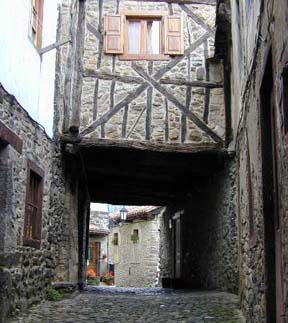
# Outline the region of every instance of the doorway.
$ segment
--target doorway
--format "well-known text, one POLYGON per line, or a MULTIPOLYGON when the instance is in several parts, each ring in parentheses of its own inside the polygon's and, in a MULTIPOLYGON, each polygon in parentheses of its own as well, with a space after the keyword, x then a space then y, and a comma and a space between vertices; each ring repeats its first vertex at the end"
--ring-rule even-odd
POLYGON ((181 253, 182 245, 181 240, 182 242, 181 235, 181 217, 182 211, 178 211, 180 212, 175 213, 173 217, 172 216, 173 226, 172 224, 173 230, 173 235, 172 239, 173 243, 173 277, 173 287, 176 288, 181 288, 183 287, 182 276, 182 258, 181 253))
POLYGON ((275 116, 275 108, 273 88, 273 74, 272 55, 270 51, 268 58, 260 92, 261 98, 260 118, 261 120, 261 140, 262 162, 263 201, 264 231, 264 255, 265 277, 266 318, 266 323, 284 323, 283 310, 283 302, 281 264, 281 234, 280 229, 279 206, 277 158, 277 142, 275 116))

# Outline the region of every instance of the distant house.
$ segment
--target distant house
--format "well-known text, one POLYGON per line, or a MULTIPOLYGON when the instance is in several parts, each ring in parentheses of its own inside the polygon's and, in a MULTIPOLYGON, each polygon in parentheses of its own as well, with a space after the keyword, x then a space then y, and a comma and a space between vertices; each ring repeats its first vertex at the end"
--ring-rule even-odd
POLYGON ((99 276, 108 271, 108 265, 107 261, 108 251, 108 236, 110 232, 109 227, 109 215, 108 211, 107 206, 104 205, 104 207, 98 204, 92 204, 91 209, 90 215, 89 234, 88 257, 87 262, 87 275, 94 277, 99 276))
POLYGON ((110 268, 114 268, 115 280, 116 286, 129 287, 154 287, 158 285, 159 279, 159 258, 160 236, 159 228, 162 215, 165 209, 165 207, 147 206, 136 207, 128 211, 127 220, 123 223, 120 222, 120 216, 118 212, 114 216, 114 225, 111 229, 109 237, 109 261, 110 268))

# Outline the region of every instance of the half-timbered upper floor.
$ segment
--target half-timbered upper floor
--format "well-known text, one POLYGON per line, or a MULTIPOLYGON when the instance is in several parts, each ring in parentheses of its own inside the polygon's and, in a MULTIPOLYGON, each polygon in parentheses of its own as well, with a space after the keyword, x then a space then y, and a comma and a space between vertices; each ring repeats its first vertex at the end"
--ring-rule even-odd
POLYGON ((65 32, 71 39, 70 44, 63 47, 59 54, 63 71, 63 104, 60 114, 60 134, 78 133, 81 138, 142 141, 150 141, 160 143, 186 143, 193 144, 222 143, 225 138, 225 113, 222 84, 222 69, 220 64, 213 61, 214 43, 215 6, 212 1, 166 1, 88 0, 84 2, 72 1, 65 1, 62 10, 62 23, 60 27, 60 36, 65 38, 65 32))
MULTIPOLYGON (((131 186, 131 192, 135 191, 135 183, 143 183, 143 178, 135 179, 136 174, 152 176, 155 183, 150 182, 150 186, 161 181, 162 185, 158 191, 167 190, 167 183, 159 176, 159 166, 167 174, 173 172, 177 174, 175 163, 170 163, 172 168, 158 162, 155 169, 153 162, 148 161, 149 167, 144 163, 154 154, 161 153, 156 160, 168 159, 175 153, 179 153, 179 161, 183 154, 191 154, 186 160, 187 164, 176 177, 187 180, 187 187, 193 176, 211 171, 215 165, 215 159, 227 140, 227 120, 225 112, 222 63, 214 58, 215 17, 216 11, 214 0, 165 1, 107 0, 64 0, 61 8, 58 34, 60 40, 68 37, 72 40, 58 50, 58 63, 56 83, 56 100, 58 107, 56 114, 56 134, 63 142, 72 143, 80 148, 92 187, 94 183, 104 183, 102 171, 113 175, 106 190, 113 192, 112 182, 117 182, 117 195, 121 189, 121 183, 127 183, 127 170, 135 169, 131 186), (114 160, 110 166, 112 152, 117 150, 117 158, 125 160, 123 172, 117 181, 121 167, 115 167, 114 160), (130 165, 130 149, 140 156, 142 151, 150 151, 150 157, 140 158, 136 166, 137 157, 130 165), (197 166, 189 170, 196 152, 197 166), (104 165, 98 168, 99 154, 104 165)), ((173 187, 174 181, 168 183, 173 187)))

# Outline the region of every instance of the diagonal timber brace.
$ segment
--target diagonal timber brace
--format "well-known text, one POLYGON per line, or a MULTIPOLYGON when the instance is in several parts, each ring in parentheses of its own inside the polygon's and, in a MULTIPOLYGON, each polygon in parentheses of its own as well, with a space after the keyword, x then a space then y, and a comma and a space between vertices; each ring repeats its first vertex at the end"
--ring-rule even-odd
MULTIPOLYGON (((103 115, 97 120, 91 124, 80 133, 81 136, 84 136, 95 131, 96 128, 101 125, 104 124, 117 113, 125 106, 130 103, 134 100, 151 85, 147 81, 142 84, 126 96, 123 100, 118 103, 110 110, 103 115)), ((179 56, 173 59, 156 73, 154 74, 153 79, 158 82, 163 76, 180 62, 188 55, 189 55, 201 45, 206 40, 210 37, 210 33, 206 32, 197 40, 186 49, 183 56, 179 56)))
POLYGON ((174 96, 166 89, 161 85, 156 80, 151 77, 140 67, 137 64, 133 63, 132 66, 133 69, 148 82, 158 91, 171 102, 183 113, 191 120, 192 120, 197 127, 198 127, 208 135, 215 141, 218 143, 222 143, 223 141, 221 137, 219 136, 212 130, 200 119, 191 111, 184 105, 174 96))
POLYGON ((215 32, 215 30, 214 30, 207 25, 199 16, 194 13, 184 4, 179 4, 179 5, 184 12, 186 12, 187 15, 195 21, 193 22, 195 22, 205 30, 210 33, 211 36, 214 36, 215 32))

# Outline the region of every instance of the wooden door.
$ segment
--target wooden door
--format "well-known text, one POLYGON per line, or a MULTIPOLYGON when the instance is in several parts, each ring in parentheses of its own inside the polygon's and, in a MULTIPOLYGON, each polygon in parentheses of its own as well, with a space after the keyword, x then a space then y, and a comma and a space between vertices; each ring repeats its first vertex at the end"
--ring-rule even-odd
POLYGON ((95 242, 93 246, 93 263, 95 266, 96 275, 99 276, 100 274, 100 260, 101 246, 101 242, 95 242))
POLYGON ((265 290, 266 306, 266 323, 284 323, 283 280, 282 269, 281 234, 281 228, 279 212, 279 194, 277 158, 277 142, 275 116, 275 107, 273 89, 273 81, 272 58, 271 53, 268 59, 261 89, 261 126, 262 162, 263 196, 264 235, 265 290))

